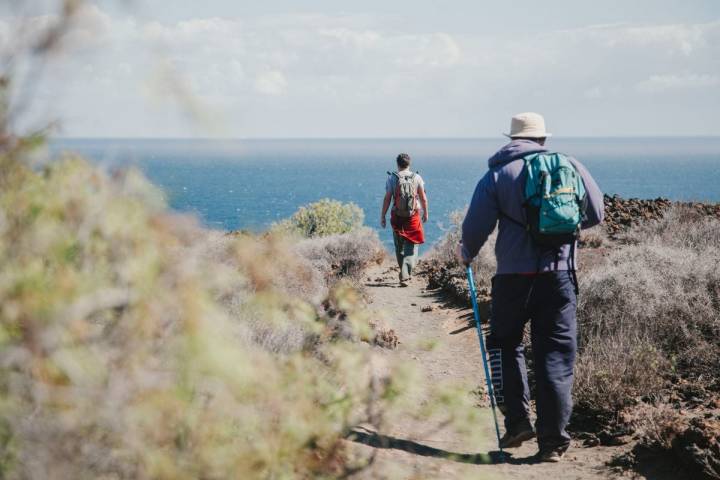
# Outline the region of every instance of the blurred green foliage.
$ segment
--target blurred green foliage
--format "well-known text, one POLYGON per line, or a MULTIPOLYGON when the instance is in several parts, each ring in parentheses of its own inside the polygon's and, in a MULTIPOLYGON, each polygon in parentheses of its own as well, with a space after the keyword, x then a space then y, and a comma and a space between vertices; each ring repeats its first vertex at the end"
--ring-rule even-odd
MULTIPOLYGON (((279 289, 267 271, 301 269, 278 238, 268 242, 246 237, 224 238, 220 253, 213 257, 201 254, 210 235, 190 220, 166 214, 161 195, 135 170, 110 177, 78 158, 68 158, 36 173, 19 165, 3 171, 0 206, 0 424, 4 425, 0 453, 7 477, 82 478, 111 475, 123 478, 308 478, 339 475, 343 469, 341 440, 352 425, 365 421, 368 401, 383 411, 402 388, 402 377, 390 370, 379 381, 369 358, 373 352, 332 334, 331 322, 313 307, 279 289), (306 347, 277 356, 255 341, 257 315, 266 320, 266 328, 282 330, 286 324, 304 331, 306 347)), ((366 317, 350 288, 342 287, 331 294, 348 316, 347 324, 362 338, 368 337, 366 317)))
MULTIPOLYGON (((332 258, 341 258, 343 246, 356 244, 342 236, 326 238, 320 247, 304 247, 314 255, 312 262, 299 255, 293 240, 276 233, 262 236, 230 235, 204 230, 192 219, 167 212, 162 195, 135 170, 108 175, 79 158, 66 157, 37 172, 26 167, 14 156, 3 155, 0 197, 0 466, 3 478, 337 478, 369 461, 354 454, 344 439, 357 424, 380 428, 384 419, 409 409, 419 419, 437 412, 444 422, 468 431, 476 414, 464 391, 441 388, 424 395, 421 409, 414 400, 425 386, 407 368, 393 365, 371 348, 373 315, 354 286, 333 275, 314 273, 319 248, 333 248, 332 258), (301 296, 316 281, 330 281, 322 306, 301 296)), ((366 247, 368 259, 362 260, 355 248, 349 250, 354 262, 371 263, 378 252, 366 247)), ((370 245, 378 240, 364 232, 359 244, 370 245)))

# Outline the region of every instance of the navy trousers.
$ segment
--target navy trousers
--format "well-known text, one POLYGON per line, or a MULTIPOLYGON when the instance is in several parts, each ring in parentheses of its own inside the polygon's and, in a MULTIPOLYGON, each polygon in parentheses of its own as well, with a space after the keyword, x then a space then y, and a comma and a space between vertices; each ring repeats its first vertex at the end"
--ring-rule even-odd
POLYGON ((536 405, 537 411, 536 430, 540 449, 564 447, 569 446, 570 438, 566 430, 572 410, 572 398, 573 370, 577 346, 576 307, 576 294, 572 274, 564 270, 533 275, 507 274, 497 275, 493 278, 490 329, 487 339, 487 344, 493 384, 498 405, 505 415, 505 427, 510 430, 529 419, 529 402, 530 396, 524 352, 523 337, 526 324, 530 320, 531 337, 536 385, 536 405))

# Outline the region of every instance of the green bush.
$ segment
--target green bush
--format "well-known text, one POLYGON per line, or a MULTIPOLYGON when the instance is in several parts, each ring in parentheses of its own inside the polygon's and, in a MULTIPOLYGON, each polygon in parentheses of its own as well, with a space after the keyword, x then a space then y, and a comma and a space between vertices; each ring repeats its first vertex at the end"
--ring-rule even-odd
POLYGON ((344 203, 334 200, 324 199, 317 202, 301 207, 289 218, 277 224, 275 228, 297 234, 309 238, 348 233, 363 226, 364 216, 362 209, 353 203, 344 203))

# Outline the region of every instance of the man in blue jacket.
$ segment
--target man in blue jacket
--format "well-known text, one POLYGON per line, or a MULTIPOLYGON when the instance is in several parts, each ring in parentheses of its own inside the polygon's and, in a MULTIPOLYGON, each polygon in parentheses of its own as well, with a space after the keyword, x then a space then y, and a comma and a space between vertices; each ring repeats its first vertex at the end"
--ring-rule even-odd
MULTIPOLYGON (((523 113, 513 117, 509 136, 512 140, 489 159, 489 170, 478 183, 462 227, 462 242, 458 248, 458 256, 466 265, 475 257, 498 224, 498 233, 495 247, 497 273, 492 282, 492 314, 487 342, 497 403, 505 415, 506 435, 500 440, 503 448, 517 447, 537 434, 539 449, 537 460, 558 462, 569 446, 570 438, 566 430, 572 410, 571 392, 576 348, 576 286, 574 274, 575 246, 569 244, 553 250, 538 246, 524 227, 527 222, 524 204, 525 171, 523 158, 531 154, 548 151, 544 146, 547 136, 543 117, 535 113, 523 113), (528 385, 522 334, 529 319, 531 324, 531 338, 534 357, 537 417, 534 430, 530 421, 528 385)), ((602 222, 604 214, 603 195, 585 167, 573 158, 569 159, 581 177, 588 197, 581 228, 588 228, 602 222)))

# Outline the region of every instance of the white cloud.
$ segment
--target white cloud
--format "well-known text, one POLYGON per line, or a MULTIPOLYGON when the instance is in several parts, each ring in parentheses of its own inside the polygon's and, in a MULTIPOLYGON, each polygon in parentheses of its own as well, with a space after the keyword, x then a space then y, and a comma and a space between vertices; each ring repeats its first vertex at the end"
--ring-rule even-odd
POLYGON ((598 99, 602 97, 603 93, 601 88, 596 86, 586 90, 584 93, 584 97, 591 99, 598 99))
POLYGON ((432 68, 443 67, 451 67, 459 64, 462 59, 462 50, 458 44, 451 35, 444 33, 437 33, 432 35, 420 36, 411 36, 407 38, 408 43, 413 51, 411 55, 398 58, 398 65, 404 65, 423 66, 432 68))
MULTIPOLYGON (((233 136, 409 136, 430 131, 437 135, 490 135, 505 127, 505 117, 515 111, 540 110, 555 118, 574 118, 578 102, 596 101, 598 127, 589 132, 572 130, 583 123, 568 121, 565 130, 575 134, 627 132, 622 119, 629 110, 648 117, 648 126, 667 102, 643 103, 641 92, 674 96, 717 86, 720 73, 720 22, 664 25, 599 25, 560 31, 528 31, 519 35, 410 31, 404 20, 363 15, 282 15, 247 18, 207 18, 174 22, 142 21, 129 17, 110 16, 97 7, 90 7, 74 37, 76 48, 50 71, 38 102, 53 105, 70 135, 207 135, 180 118, 168 103, 147 102, 148 85, 167 64, 195 105, 206 105, 233 136), (660 75, 656 72, 703 72, 660 75)), ((706 124, 696 106, 678 106, 671 116, 684 128, 706 124)), ((0 18, 0 39, 7 38, 12 20, 0 18)), ((703 105, 719 97, 712 91, 703 105)))
POLYGON ((335 39, 346 45, 361 49, 375 47, 381 40, 381 35, 377 32, 369 30, 363 31, 358 31, 347 28, 332 28, 330 29, 320 29, 318 33, 322 36, 325 36, 331 39, 335 39))
POLYGON ((260 94, 275 96, 282 95, 287 92, 288 82, 282 72, 275 70, 264 72, 255 77, 255 88, 260 94))
POLYGON ((692 89, 714 87, 720 85, 720 76, 716 75, 702 74, 683 74, 681 75, 672 74, 668 75, 652 75, 647 79, 637 84, 636 88, 640 91, 646 93, 660 93, 668 90, 683 89, 692 89))
POLYGON ((605 46, 618 49, 642 47, 652 49, 661 48, 670 53, 679 53, 686 56, 691 55, 694 51, 707 45, 707 31, 716 30, 720 27, 720 23, 715 23, 691 25, 682 24, 660 25, 626 25, 622 24, 594 26, 583 29, 585 34, 589 35, 605 46))

